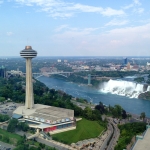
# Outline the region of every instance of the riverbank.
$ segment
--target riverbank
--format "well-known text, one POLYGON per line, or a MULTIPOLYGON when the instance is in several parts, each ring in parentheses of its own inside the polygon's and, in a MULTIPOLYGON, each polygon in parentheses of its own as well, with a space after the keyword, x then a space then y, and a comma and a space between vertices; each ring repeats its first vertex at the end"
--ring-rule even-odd
POLYGON ((57 75, 51 75, 50 78, 52 77, 53 78, 63 80, 67 82, 72 82, 78 84, 82 86, 90 86, 96 89, 98 89, 100 84, 104 82, 110 81, 108 80, 112 78, 110 77, 95 77, 91 79, 90 84, 88 82, 88 77, 85 76, 85 77, 77 75, 71 74, 70 76, 66 77, 59 75, 55 74, 57 75))
POLYGON ((140 115, 142 111, 146 113, 146 116, 150 117, 150 112, 149 110, 150 106, 150 102, 149 100, 145 100, 133 98, 132 99, 128 97, 122 96, 117 95, 108 93, 101 93, 100 91, 89 86, 81 86, 75 83, 71 82, 69 82, 58 79, 44 77, 40 77, 39 80, 40 82, 44 83, 47 87, 51 89, 60 90, 68 94, 74 96, 72 97, 77 97, 82 98, 88 100, 88 102, 92 102, 94 104, 99 104, 100 100, 103 104, 110 106, 109 105, 113 106, 117 104, 118 104, 124 108, 127 112, 131 112, 131 113, 140 115))
POLYGON ((143 92, 145 93, 141 93, 138 97, 140 99, 146 100, 150 100, 150 92, 143 92))

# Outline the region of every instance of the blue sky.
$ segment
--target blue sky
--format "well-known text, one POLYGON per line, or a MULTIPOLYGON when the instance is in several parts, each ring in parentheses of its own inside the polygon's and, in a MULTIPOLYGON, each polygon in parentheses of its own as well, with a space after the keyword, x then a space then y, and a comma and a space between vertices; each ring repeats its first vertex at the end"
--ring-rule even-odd
POLYGON ((0 56, 19 56, 19 52, 27 45, 31 45, 33 49, 38 50, 38 56, 150 56, 150 2, 149 0, 79 0, 15 0, 0 0, 0 56))

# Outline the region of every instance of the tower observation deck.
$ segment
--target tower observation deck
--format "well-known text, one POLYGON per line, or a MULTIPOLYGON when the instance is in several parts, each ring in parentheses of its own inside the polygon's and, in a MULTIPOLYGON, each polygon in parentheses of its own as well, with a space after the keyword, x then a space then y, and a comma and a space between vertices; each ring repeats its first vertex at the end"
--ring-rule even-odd
POLYGON ((32 68, 31 59, 37 56, 37 52, 34 50, 33 50, 31 46, 26 46, 25 49, 20 52, 20 56, 21 56, 26 59, 26 91, 25 104, 25 108, 28 109, 32 109, 34 106, 34 97, 33 90, 32 75, 32 68))

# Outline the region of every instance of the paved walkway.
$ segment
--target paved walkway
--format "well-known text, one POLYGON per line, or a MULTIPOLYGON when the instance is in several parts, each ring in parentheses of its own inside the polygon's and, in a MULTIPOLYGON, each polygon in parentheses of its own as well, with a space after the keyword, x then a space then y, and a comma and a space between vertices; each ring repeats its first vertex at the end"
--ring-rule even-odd
POLYGON ((63 147, 68 149, 69 150, 78 150, 76 149, 71 147, 71 146, 63 144, 64 143, 57 142, 53 140, 50 141, 55 144, 63 147))
POLYGON ((104 142, 108 142, 106 141, 105 140, 110 136, 111 132, 112 131, 108 130, 106 131, 102 134, 100 138, 96 138, 95 141, 96 142, 92 145, 95 147, 91 147, 90 145, 87 147, 85 147, 81 150, 98 150, 103 149, 102 146, 103 148, 103 144, 104 144, 104 148, 106 143, 104 142))
MULTIPOLYGON (((58 142, 57 142, 53 140, 48 140, 41 137, 36 137, 37 142, 42 143, 51 147, 54 147, 59 150, 78 150, 76 149, 71 147, 71 146, 58 142)), ((16 133, 22 136, 25 134, 27 137, 32 135, 30 133, 26 133, 22 131, 19 131, 16 133)))
POLYGON ((14 149, 16 147, 7 143, 2 142, 1 140, 0 143, 0 150, 4 150, 8 148, 14 149))

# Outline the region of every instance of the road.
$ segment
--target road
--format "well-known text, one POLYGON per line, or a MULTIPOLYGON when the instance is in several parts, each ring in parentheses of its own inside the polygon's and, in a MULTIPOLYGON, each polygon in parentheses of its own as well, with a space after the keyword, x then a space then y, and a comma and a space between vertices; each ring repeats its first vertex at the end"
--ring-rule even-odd
POLYGON ((100 150, 104 150, 107 149, 107 144, 113 132, 113 127, 110 122, 109 124, 108 122, 108 132, 109 130, 108 134, 109 133, 107 137, 104 141, 101 147, 100 146, 100 150))
POLYGON ((7 148, 11 148, 11 150, 13 150, 15 147, 9 144, 5 143, 1 141, 0 142, 0 150, 5 150, 7 148))
POLYGON ((113 121, 113 118, 109 118, 109 121, 113 127, 113 132, 114 130, 113 135, 113 136, 107 148, 109 150, 113 150, 115 146, 117 143, 120 133, 119 128, 118 130, 117 123, 116 125, 113 121))
POLYGON ((46 140, 38 137, 36 138, 37 142, 42 143, 51 147, 54 147, 59 150, 70 150, 68 148, 62 147, 64 146, 54 144, 53 142, 49 140, 49 141, 46 140))
MULTIPOLYGON (((37 142, 42 143, 48 146, 53 147, 54 147, 59 150, 71 150, 72 148, 72 150, 74 149, 69 146, 58 142, 52 140, 48 140, 38 137, 35 138, 37 142)), ((16 133, 22 136, 25 134, 27 137, 32 135, 33 134, 22 132, 24 131, 17 131, 16 133)))

